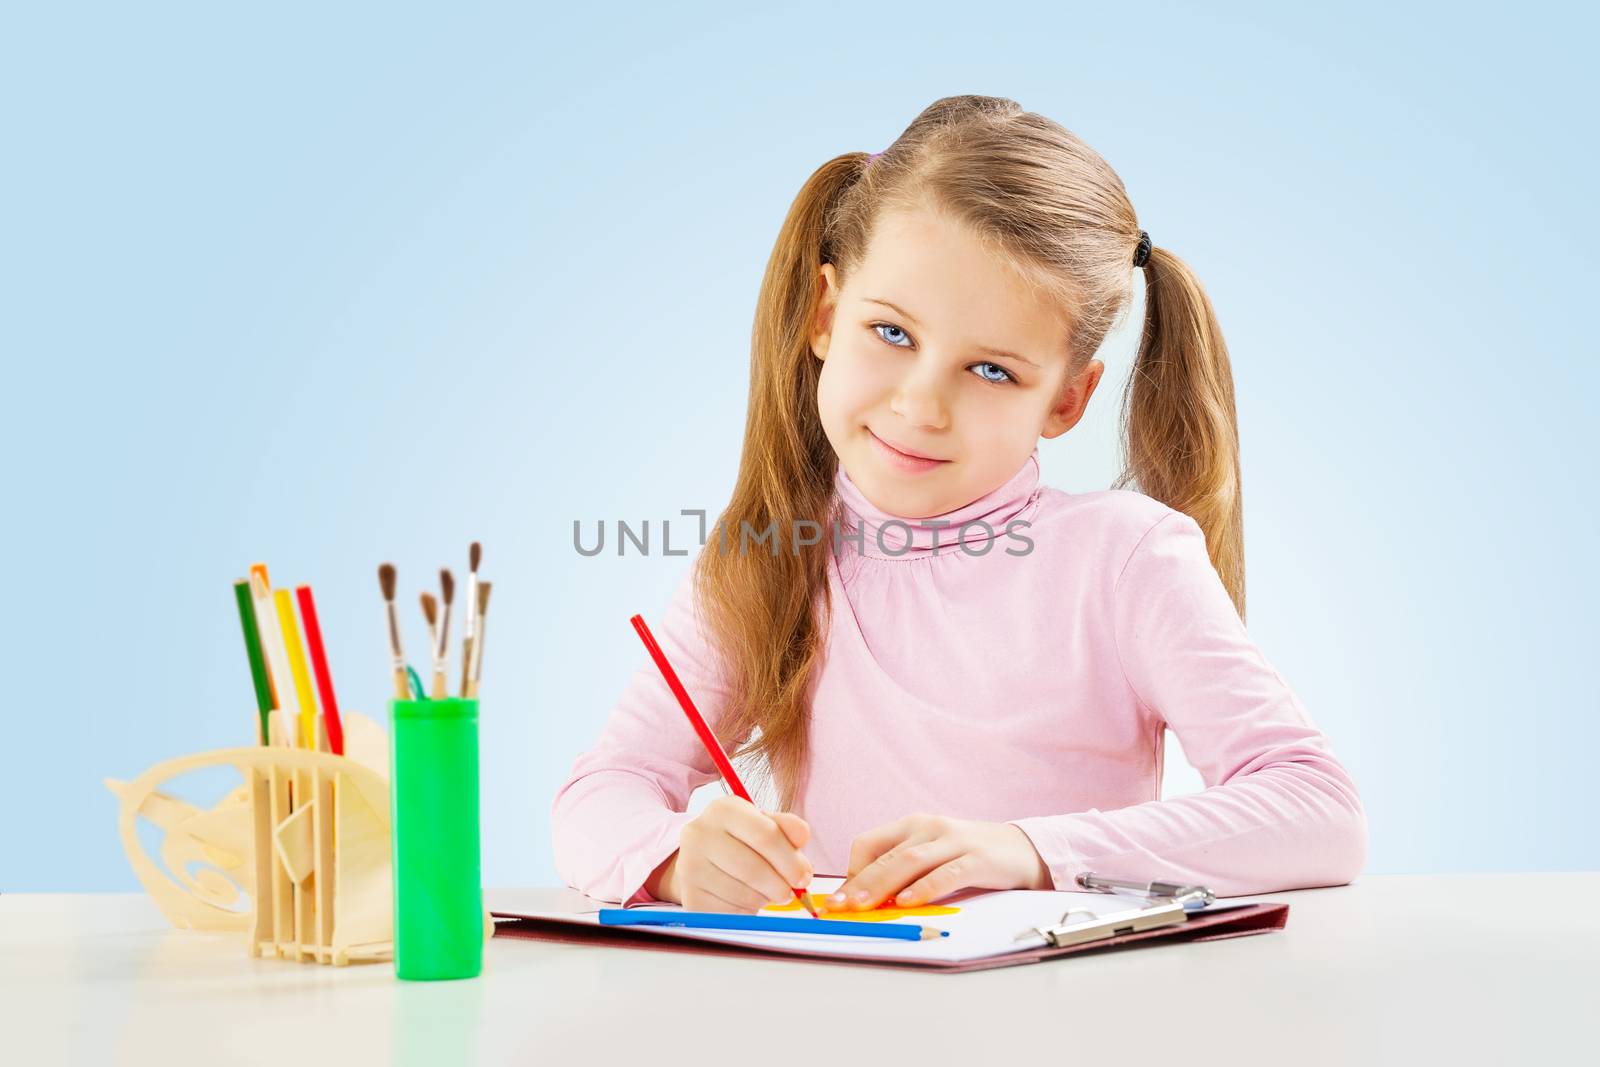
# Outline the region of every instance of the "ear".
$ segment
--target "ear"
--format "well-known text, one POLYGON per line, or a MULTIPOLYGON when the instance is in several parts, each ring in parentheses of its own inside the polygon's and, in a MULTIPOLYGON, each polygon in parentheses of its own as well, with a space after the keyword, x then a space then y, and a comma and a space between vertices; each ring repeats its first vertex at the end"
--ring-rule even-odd
POLYGON ((820 295, 812 326, 810 341, 813 353, 819 360, 825 359, 831 341, 834 313, 837 306, 840 289, 834 264, 824 262, 819 271, 820 295))
POLYGON ((1042 437, 1048 439, 1057 437, 1071 429, 1081 418, 1091 397, 1097 386, 1105 369, 1102 361, 1093 358, 1077 376, 1066 384, 1056 402, 1049 412, 1041 432, 1042 437))

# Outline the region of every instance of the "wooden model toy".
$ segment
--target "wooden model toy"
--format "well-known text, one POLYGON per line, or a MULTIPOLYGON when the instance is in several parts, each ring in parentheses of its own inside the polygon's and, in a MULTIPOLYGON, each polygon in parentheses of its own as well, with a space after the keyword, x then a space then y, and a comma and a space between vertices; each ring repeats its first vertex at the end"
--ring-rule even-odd
MULTIPOLYGON (((357 712, 344 715, 343 755, 275 743, 201 753, 159 763, 131 782, 105 781, 120 800, 119 829, 131 867, 162 913, 179 928, 245 933, 249 954, 335 964, 392 959, 394 933, 388 740, 381 726, 357 712), (245 780, 208 811, 158 790, 166 781, 201 768, 234 765, 245 780), (138 838, 136 820, 141 814, 164 832, 160 866, 147 855, 138 838), (236 910, 241 894, 249 898, 249 910, 236 910)), ((492 935, 494 922, 485 911, 485 937, 492 935)))

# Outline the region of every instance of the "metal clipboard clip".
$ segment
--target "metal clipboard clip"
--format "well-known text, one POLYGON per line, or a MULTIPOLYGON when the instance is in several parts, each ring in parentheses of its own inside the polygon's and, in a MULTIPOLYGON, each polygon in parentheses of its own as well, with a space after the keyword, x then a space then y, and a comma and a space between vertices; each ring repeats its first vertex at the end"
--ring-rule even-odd
POLYGON ((1098 914, 1089 909, 1075 908, 1066 912, 1057 925, 1030 928, 1018 934, 1016 941, 1041 936, 1050 946, 1063 947, 1159 927, 1184 923, 1188 914, 1182 903, 1172 900, 1158 900, 1147 906, 1106 914, 1098 914))
POLYGON ((1135 882, 1099 877, 1089 871, 1075 877, 1077 884, 1088 891, 1128 895, 1149 901, 1145 906, 1102 915, 1086 908, 1068 909, 1057 925, 1031 928, 1018 934, 1016 940, 1040 937, 1055 947, 1063 947, 1187 921, 1188 912, 1202 910, 1215 901, 1215 895, 1205 886, 1161 881, 1135 882))

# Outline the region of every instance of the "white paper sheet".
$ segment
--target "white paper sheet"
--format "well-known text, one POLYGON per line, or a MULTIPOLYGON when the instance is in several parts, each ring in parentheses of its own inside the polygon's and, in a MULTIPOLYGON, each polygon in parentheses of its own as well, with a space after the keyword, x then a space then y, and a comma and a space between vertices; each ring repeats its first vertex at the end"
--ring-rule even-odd
MULTIPOLYGON (((836 954, 883 959, 917 959, 962 962, 1045 945, 1044 939, 1036 934, 1018 941, 1018 934, 1033 927, 1058 925, 1068 909, 1086 909, 1102 916, 1148 906, 1135 897, 1099 893, 1015 890, 982 892, 966 898, 960 895, 931 903, 960 908, 956 914, 936 916, 910 916, 893 922, 926 926, 949 931, 950 936, 924 941, 906 941, 843 935, 788 934, 759 931, 712 930, 677 927, 633 927, 672 936, 759 946, 779 950, 836 954)), ((532 917, 556 918, 598 924, 598 913, 526 911, 510 906, 510 899, 495 902, 497 912, 511 911, 532 917)), ((839 878, 816 878, 810 891, 828 893, 843 881, 839 878)), ((765 911, 761 914, 806 918, 804 910, 765 911)), ((675 905, 654 904, 631 910, 683 910, 675 905)))

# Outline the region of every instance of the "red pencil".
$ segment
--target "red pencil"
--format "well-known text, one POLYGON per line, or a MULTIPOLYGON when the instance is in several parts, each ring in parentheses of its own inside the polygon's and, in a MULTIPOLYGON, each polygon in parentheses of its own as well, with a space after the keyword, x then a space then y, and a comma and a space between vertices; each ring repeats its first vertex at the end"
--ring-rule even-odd
POLYGON ((342 728, 311 589, 308 585, 299 585, 296 590, 307 646, 319 692, 330 749, 334 754, 343 755, 344 750, 342 728))
MULTIPOLYGON (((702 717, 676 673, 657 643, 641 615, 635 614, 630 620, 714 763, 727 786, 737 796, 752 803, 752 799, 737 775, 725 751, 702 717)), ((806 893, 799 888, 791 887, 796 897, 813 919, 818 917, 806 893)))

